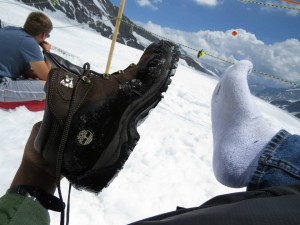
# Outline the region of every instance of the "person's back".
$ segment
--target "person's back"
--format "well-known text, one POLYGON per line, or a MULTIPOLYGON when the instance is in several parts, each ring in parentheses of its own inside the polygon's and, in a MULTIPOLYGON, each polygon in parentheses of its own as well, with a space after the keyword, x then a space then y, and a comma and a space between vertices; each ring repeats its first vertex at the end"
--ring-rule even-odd
POLYGON ((39 47, 35 39, 27 33, 21 28, 15 27, 5 27, 0 30, 0 75, 3 76, 17 79, 21 76, 26 74, 30 70, 30 66, 29 62, 34 61, 43 61, 43 56, 39 47))
POLYGON ((46 40, 49 36, 53 28, 52 22, 47 16, 40 12, 31 12, 28 16, 24 24, 23 28, 17 27, 7 27, 0 29, 0 102, 18 102, 38 100, 39 101, 45 99, 44 86, 45 82, 48 78, 48 74, 51 68, 51 64, 45 60, 42 52, 50 52, 51 46, 46 40))

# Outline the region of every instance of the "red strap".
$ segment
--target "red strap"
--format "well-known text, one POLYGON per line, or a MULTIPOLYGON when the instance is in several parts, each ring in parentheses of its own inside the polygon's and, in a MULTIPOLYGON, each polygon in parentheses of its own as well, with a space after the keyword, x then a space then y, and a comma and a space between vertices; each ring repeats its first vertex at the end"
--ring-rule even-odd
POLYGON ((32 101, 28 101, 14 102, 0 102, 0 108, 9 109, 14 109, 20 106, 25 106, 28 110, 33 112, 38 111, 45 110, 46 100, 39 101, 33 100, 32 101))

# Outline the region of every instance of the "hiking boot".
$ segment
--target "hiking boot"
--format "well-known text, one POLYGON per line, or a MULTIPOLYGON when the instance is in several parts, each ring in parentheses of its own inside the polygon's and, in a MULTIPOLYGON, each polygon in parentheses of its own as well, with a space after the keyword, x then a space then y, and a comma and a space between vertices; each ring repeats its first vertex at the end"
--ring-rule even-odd
POLYGON ((178 64, 179 56, 178 47, 167 41, 161 41, 148 46, 137 65, 132 64, 124 70, 111 74, 108 78, 88 71, 87 65, 85 75, 78 76, 62 69, 55 69, 50 72, 46 87, 47 103, 41 128, 35 142, 35 147, 50 164, 56 164, 57 170, 71 182, 76 188, 96 192, 101 191, 114 178, 129 156, 139 139, 137 128, 138 123, 158 104, 171 81, 170 77, 174 75, 178 64))

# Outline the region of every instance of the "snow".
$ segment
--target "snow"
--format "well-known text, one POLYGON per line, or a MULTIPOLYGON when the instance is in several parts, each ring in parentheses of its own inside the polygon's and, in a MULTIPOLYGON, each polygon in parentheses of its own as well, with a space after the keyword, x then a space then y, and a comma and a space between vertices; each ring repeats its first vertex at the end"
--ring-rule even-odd
POLYGON ((137 33, 134 31, 132 33, 135 38, 137 39, 138 43, 142 45, 143 46, 149 46, 147 45, 151 44, 151 42, 145 38, 141 36, 137 33))
MULTIPOLYGON (((195 71, 183 64, 180 64, 170 86, 163 99, 138 128, 141 138, 123 169, 112 183, 98 195, 73 189, 71 200, 70 224, 75 225, 89 224, 116 225, 121 225, 158 214, 173 210, 178 206, 187 207, 197 206, 216 195, 244 190, 227 188, 218 183, 213 176, 211 161, 212 155, 212 139, 210 115, 210 103, 213 90, 217 83, 217 79, 208 75, 195 71)), ((33 124, 41 120, 44 112, 29 112, 23 106, 15 110, 8 111, 0 110, 1 124, 0 133, 2 137, 0 143, 1 147, 0 168, 0 195, 3 195, 9 186, 21 160, 23 149, 33 124)), ((53 46, 53 52, 57 53, 76 64, 81 65, 85 62, 90 62, 93 70, 100 72, 104 72, 111 41, 90 30, 85 30, 80 27, 53 29, 49 41, 53 46)), ((293 133, 300 133, 300 121, 287 113, 255 97, 258 106, 272 129, 278 130, 284 128, 293 133)), ((132 62, 136 63, 142 55, 141 51, 116 43, 115 51, 110 72, 126 68, 132 62)), ((28 13, 37 9, 19 4, 2 4, 0 10, 1 19, 5 22, 21 26, 28 13)), ((55 26, 68 26, 71 22, 60 14, 47 12, 55 26)), ((60 218, 60 213, 50 212, 51 220, 51 225, 59 224, 60 218)), ((67 199, 67 181, 63 179, 62 184, 63 194, 67 199)), ((16 3, 11 0, 7 0, 7 3, 16 3)))

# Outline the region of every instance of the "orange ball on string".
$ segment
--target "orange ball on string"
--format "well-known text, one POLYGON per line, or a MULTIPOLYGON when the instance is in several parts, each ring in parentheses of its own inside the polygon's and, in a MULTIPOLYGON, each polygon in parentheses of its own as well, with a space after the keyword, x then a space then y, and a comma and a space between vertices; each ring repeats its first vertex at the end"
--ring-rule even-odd
POLYGON ((232 31, 232 36, 236 36, 237 35, 237 31, 232 31))

